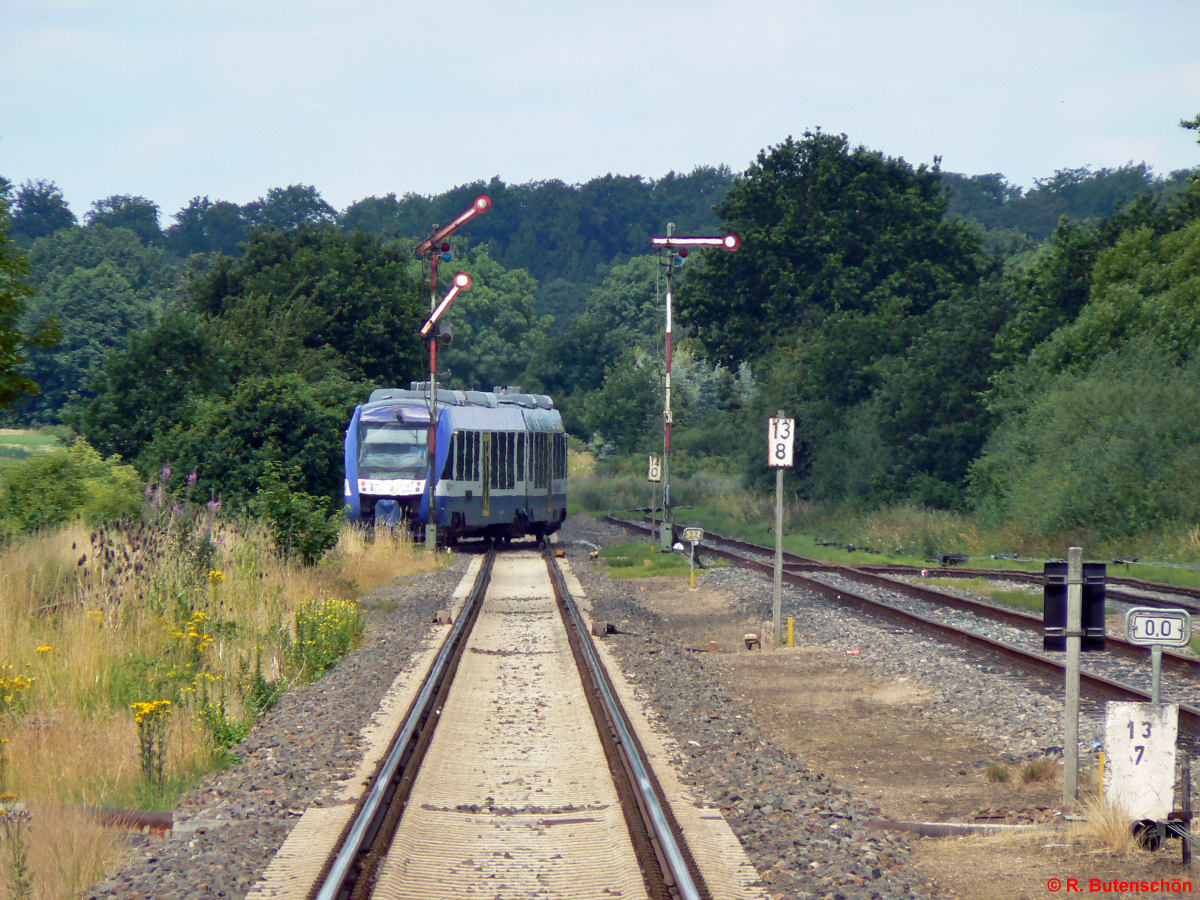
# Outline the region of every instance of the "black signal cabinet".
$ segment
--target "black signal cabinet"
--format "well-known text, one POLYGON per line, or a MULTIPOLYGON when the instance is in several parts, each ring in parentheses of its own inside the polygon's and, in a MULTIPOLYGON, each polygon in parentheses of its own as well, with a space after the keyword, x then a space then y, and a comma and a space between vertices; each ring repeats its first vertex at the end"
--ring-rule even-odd
MULTIPOLYGON (((1083 563, 1083 574, 1081 624, 1083 635, 1081 641, 1081 652, 1100 652, 1105 650, 1105 597, 1106 563, 1083 563)), ((1043 647, 1044 651, 1066 651, 1067 602, 1067 584, 1068 564, 1064 562, 1046 562, 1044 566, 1044 614, 1043 647)))

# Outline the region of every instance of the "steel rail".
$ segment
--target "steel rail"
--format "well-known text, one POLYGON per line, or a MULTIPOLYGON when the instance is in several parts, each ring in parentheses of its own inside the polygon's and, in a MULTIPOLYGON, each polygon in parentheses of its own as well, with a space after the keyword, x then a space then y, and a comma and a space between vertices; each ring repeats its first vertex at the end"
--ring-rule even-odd
MULTIPOLYGON (((944 642, 997 657, 1039 676, 1062 679, 1065 668, 1063 664, 1045 655, 1026 650, 871 599, 844 588, 839 588, 794 572, 784 570, 783 577, 786 582, 811 591, 843 605, 855 607, 871 615, 904 627, 922 632, 944 642)), ((1149 693, 1118 681, 1081 670, 1080 675, 1081 691, 1095 698, 1149 702, 1151 698, 1149 693)), ((717 548, 709 547, 708 552, 726 559, 741 567, 765 573, 772 573, 773 565, 717 548)), ((1180 703, 1180 725, 1195 734, 1200 733, 1200 708, 1180 703)), ((614 519, 614 523, 648 533, 651 529, 614 519)))
POLYGON ((390 844, 391 834, 383 834, 385 819, 398 821, 400 809, 406 801, 411 784, 440 715, 440 704, 458 665, 490 579, 496 551, 492 547, 485 557, 473 587, 374 779, 370 789, 360 804, 318 889, 309 894, 315 900, 339 900, 352 896, 365 896, 373 879, 373 866, 368 865, 370 857, 380 841, 390 844))
MULTIPOLYGON (((1013 627, 1029 631, 1042 631, 1043 617, 1013 609, 1006 609, 983 601, 964 598, 930 586, 899 580, 883 574, 883 570, 912 574, 910 567, 856 566, 834 563, 807 565, 816 561, 807 560, 801 564, 785 564, 785 571, 834 574, 905 595, 920 600, 954 608, 1013 627)), ((1163 649, 1163 664, 1169 669, 1193 678, 1200 678, 1200 658, 1163 649)), ((747 542, 706 532, 703 543, 733 546, 746 552, 771 557, 773 550, 747 542)), ((1128 658, 1144 662, 1148 648, 1138 646, 1116 637, 1107 636, 1108 650, 1128 658)), ((613 520, 621 525, 645 531, 645 526, 620 520, 613 520)), ((1109 590, 1106 596, 1111 599, 1116 591, 1109 590)), ((1036 583, 1042 584, 1042 576, 1037 574, 1036 583)), ((708 552, 719 552, 709 545, 708 552)), ((1161 605, 1170 606, 1166 601, 1160 601, 1161 605)), ((1145 605, 1156 605, 1148 601, 1145 605)))
MULTIPOLYGON (((562 573, 547 548, 545 557, 553 587, 573 650, 577 655, 590 699, 595 698, 601 704, 604 721, 595 722, 603 740, 608 729, 617 742, 620 759, 628 771, 638 810, 650 830, 650 839, 658 860, 642 859, 643 872, 652 897, 655 878, 662 877, 671 896, 687 900, 706 900, 711 897, 671 812, 654 777, 597 652, 582 614, 570 593, 562 573)), ((637 831, 636 823, 631 822, 631 832, 637 831)))
MULTIPOLYGON (((803 557, 784 549, 785 566, 797 571, 819 571, 848 568, 884 575, 913 575, 919 572, 927 572, 929 577, 1003 579, 1039 585, 1043 583, 1043 573, 1034 571, 1017 569, 998 569, 971 567, 920 566, 880 563, 843 564, 803 557)), ((1151 582, 1128 576, 1107 575, 1106 598, 1116 602, 1163 608, 1180 607, 1200 612, 1200 588, 1151 582), (1174 596, 1171 600, 1131 593, 1116 586, 1122 586, 1174 596)), ((774 550, 739 539, 706 531, 706 539, 749 552, 773 555, 774 550)), ((605 519, 619 526, 627 527, 636 524, 610 515, 605 519)), ((644 521, 653 522, 648 516, 644 521)))

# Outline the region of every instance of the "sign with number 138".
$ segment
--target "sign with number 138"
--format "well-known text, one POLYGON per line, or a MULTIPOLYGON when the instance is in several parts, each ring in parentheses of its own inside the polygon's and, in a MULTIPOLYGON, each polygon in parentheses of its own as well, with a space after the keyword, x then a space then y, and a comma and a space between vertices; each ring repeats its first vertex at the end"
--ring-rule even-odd
POLYGON ((794 434, 795 430, 793 418, 785 417, 770 417, 768 435, 768 464, 773 467, 793 467, 793 460, 794 434))

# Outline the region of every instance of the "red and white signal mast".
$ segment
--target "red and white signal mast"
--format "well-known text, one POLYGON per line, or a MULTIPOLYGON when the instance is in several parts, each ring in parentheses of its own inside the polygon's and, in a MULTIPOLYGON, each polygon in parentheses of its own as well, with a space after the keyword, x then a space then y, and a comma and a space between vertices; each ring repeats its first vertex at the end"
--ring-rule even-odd
POLYGON ((466 273, 456 273, 451 289, 439 304, 437 271, 439 254, 446 261, 450 261, 451 246, 446 239, 460 227, 491 208, 491 199, 486 195, 478 195, 469 208, 444 227, 434 226, 434 233, 415 248, 419 257, 430 253, 431 283, 431 314, 421 330, 421 337, 430 339, 430 420, 428 444, 429 464, 428 480, 430 520, 426 526, 426 549, 436 549, 436 525, 434 521, 434 506, 437 475, 436 456, 436 435, 438 426, 436 353, 439 340, 449 341, 453 337, 448 325, 439 323, 458 293, 471 287, 471 277, 466 273))
POLYGON ((670 510, 670 483, 669 479, 672 421, 671 399, 673 310, 672 305, 672 277, 675 267, 688 256, 690 249, 721 249, 732 252, 740 248, 740 238, 732 233, 719 236, 674 236, 674 223, 668 223, 666 237, 652 237, 651 244, 661 252, 666 251, 667 280, 665 303, 665 353, 666 367, 664 391, 664 449, 662 463, 663 501, 663 512, 659 544, 660 550, 671 551, 673 544, 673 534, 670 510))

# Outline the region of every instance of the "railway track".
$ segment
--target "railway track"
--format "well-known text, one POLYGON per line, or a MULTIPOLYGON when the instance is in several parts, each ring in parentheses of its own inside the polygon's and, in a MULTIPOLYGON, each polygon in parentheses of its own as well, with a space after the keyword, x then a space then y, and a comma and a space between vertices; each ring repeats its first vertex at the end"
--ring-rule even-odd
MULTIPOLYGON (((1007 664, 1044 678, 1062 681, 1065 666, 1058 659, 1008 640, 1000 640, 979 633, 977 629, 949 622, 935 612, 922 611, 866 596, 860 588, 869 586, 941 607, 947 607, 1027 633, 1041 630, 1041 618, 903 581, 857 567, 821 563, 785 553, 784 582, 815 593, 831 601, 968 650, 1004 660, 1007 664)), ((702 547, 709 553, 738 565, 770 576, 774 566, 765 559, 773 556, 773 550, 739 540, 706 534, 702 547)), ((1096 699, 1149 701, 1151 693, 1124 681, 1095 672, 1081 671, 1081 692, 1096 699)), ((1180 654, 1164 654, 1164 668, 1182 674, 1190 683, 1200 679, 1200 660, 1180 654)), ((1180 725, 1187 730, 1200 736, 1200 708, 1183 702, 1180 707, 1180 725)), ((1145 662, 1148 651, 1110 637, 1106 641, 1115 654, 1145 662)), ((648 525, 608 516, 608 523, 649 536, 653 533, 648 525)))
MULTIPOLYGON (((798 573, 848 570, 887 577, 896 575, 915 576, 925 571, 929 577, 1002 579, 1026 584, 1043 585, 1043 573, 1029 570, 977 568, 960 566, 937 566, 921 567, 896 564, 882 564, 864 563, 851 566, 803 557, 786 550, 783 555, 785 567, 798 573)), ((1109 574, 1106 579, 1106 599, 1131 605, 1161 607, 1178 607, 1200 613, 1200 589, 1145 581, 1137 578, 1109 574)), ((751 554, 768 554, 772 559, 775 550, 738 539, 706 532, 706 543, 751 554)), ((639 524, 609 516, 611 520, 625 526, 639 524)))
MULTIPOLYGON (((311 828, 297 825, 254 897, 354 900, 453 896, 644 897, 654 900, 710 900, 713 856, 703 849, 694 855, 688 841, 696 835, 682 826, 590 634, 588 621, 552 556, 527 550, 497 551, 493 548, 481 559, 476 576, 376 770, 350 813, 316 810, 311 828), (310 857, 317 846, 327 851, 320 869, 302 886, 289 872, 289 860, 310 857)), ((762 896, 749 888, 736 896, 762 896)), ((722 895, 731 893, 721 873, 722 895)), ((696 829, 690 811, 684 825, 696 829)))

